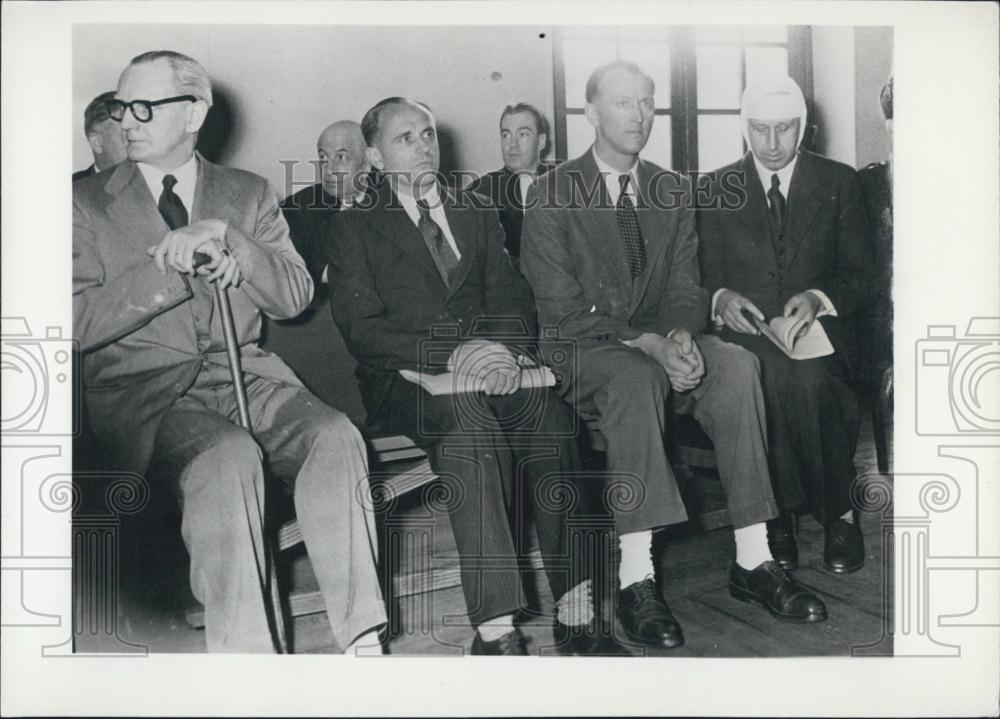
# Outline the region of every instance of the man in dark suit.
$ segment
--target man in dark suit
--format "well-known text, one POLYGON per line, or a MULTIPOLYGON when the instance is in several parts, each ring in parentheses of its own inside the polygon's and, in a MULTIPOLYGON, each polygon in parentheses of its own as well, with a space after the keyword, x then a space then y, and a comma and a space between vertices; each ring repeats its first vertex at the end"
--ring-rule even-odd
MULTIPOLYGON (((303 258, 317 288, 323 283, 326 264, 326 243, 329 236, 329 225, 332 217, 340 210, 362 200, 368 187, 370 166, 360 125, 354 121, 344 120, 332 124, 323 130, 317 141, 318 162, 323 176, 321 182, 306 187, 285 198, 280 205, 288 225, 292 243, 303 258)), ((324 291, 322 301, 326 299, 324 291)))
POLYGON ((853 461, 859 430, 859 398, 851 384, 857 353, 854 329, 856 313, 868 304, 874 281, 867 222, 860 187, 853 168, 799 149, 807 109, 799 86, 786 76, 763 79, 745 89, 740 118, 750 151, 739 161, 717 171, 712 188, 735 179, 744 196, 735 208, 711 205, 699 213, 705 286, 712 295, 712 315, 721 328, 720 337, 750 349, 761 362, 766 403, 775 494, 785 517, 769 526, 772 552, 789 569, 797 564, 797 549, 788 513, 804 503, 825 529, 824 565, 833 572, 853 572, 865 562, 862 535, 851 504, 850 488, 856 474, 853 461), (818 320, 836 350, 830 356, 794 361, 758 332, 751 318, 766 322, 776 316, 793 317, 803 322, 800 337, 818 320))
POLYGON ((505 234, 505 247, 516 264, 520 255, 521 233, 527 191, 539 177, 549 169, 540 159, 549 138, 548 122, 539 110, 526 102, 506 106, 500 118, 500 140, 504 167, 483 176, 474 182, 469 189, 489 198, 498 211, 505 234))
POLYGON ((707 322, 707 295, 699 284, 694 214, 689 205, 690 187, 685 179, 638 158, 649 137, 654 116, 654 81, 632 62, 616 61, 595 69, 586 86, 586 116, 595 129, 595 144, 581 157, 561 165, 541 179, 524 222, 522 267, 533 289, 543 326, 554 325, 578 346, 577 366, 561 366, 567 377, 563 393, 581 414, 595 419, 607 445, 607 468, 613 477, 632 477, 634 501, 615 513, 621 551, 618 616, 628 635, 653 647, 670 648, 683 644, 682 630, 663 599, 663 580, 650 555, 653 529, 687 520, 674 475, 664 453, 665 403, 671 393, 678 409, 692 412, 712 438, 736 538, 737 555, 730 574, 730 593, 738 599, 760 603, 780 619, 806 622, 823 621, 827 612, 819 599, 784 573, 768 552, 764 521, 776 515, 765 451, 764 412, 756 361, 750 352, 701 333, 707 322))
MULTIPOLYGON (((518 519, 527 508, 533 514, 543 560, 557 606, 556 644, 575 653, 618 651, 610 638, 599 633, 586 591, 578 549, 566 530, 567 505, 553 498, 571 491, 581 472, 571 412, 551 390, 521 387, 520 366, 529 360, 537 322, 530 289, 509 262, 496 212, 474 194, 458 195, 438 184, 439 149, 434 116, 424 105, 399 97, 384 100, 370 109, 361 123, 374 165, 386 174, 370 208, 354 208, 335 217, 328 247, 332 312, 348 347, 359 362, 357 373, 370 422, 428 447, 431 466, 450 489, 447 507, 455 536, 470 621, 477 629, 472 654, 526 654, 523 638, 511 620, 524 603, 516 566, 507 496, 518 519), (438 373, 450 369, 474 391, 463 394, 433 396, 401 376, 399 369, 438 373)), ((522 522, 515 521, 515 537, 522 522)))
POLYGON ((274 194, 262 177, 212 164, 194 151, 199 130, 212 103, 211 83, 201 64, 179 53, 158 50, 134 58, 121 77, 108 111, 125 133, 128 158, 114 169, 74 183, 74 332, 84 353, 84 383, 89 418, 111 468, 143 474, 148 469, 171 484, 182 504, 182 534, 190 555, 192 591, 205 607, 207 649, 213 652, 268 652, 284 650, 284 632, 274 593, 273 565, 264 531, 264 456, 276 475, 294 484, 297 515, 337 644, 345 650, 360 642, 378 647, 374 629, 387 620, 376 571, 374 518, 362 500, 368 491, 365 447, 359 433, 347 419, 305 390, 284 362, 257 347, 262 312, 274 317, 294 317, 309 303, 313 283, 291 243, 274 194), (213 282, 228 290, 245 381, 254 435, 235 423, 238 415, 213 282), (195 253, 209 255, 209 265, 194 269, 195 253))
POLYGON ((108 91, 94 98, 86 107, 84 113, 84 131, 95 162, 86 169, 73 173, 72 177, 73 181, 87 177, 114 166, 126 158, 126 154, 124 138, 119 124, 111 119, 107 105, 108 101, 113 100, 115 95, 114 91, 108 91))

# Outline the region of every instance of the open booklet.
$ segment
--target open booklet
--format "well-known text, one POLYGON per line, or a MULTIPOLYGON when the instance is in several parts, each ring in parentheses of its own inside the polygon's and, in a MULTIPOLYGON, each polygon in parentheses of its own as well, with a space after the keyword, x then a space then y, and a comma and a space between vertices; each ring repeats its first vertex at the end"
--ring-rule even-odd
POLYGON ((804 320, 796 316, 786 317, 778 316, 771 319, 768 324, 751 315, 752 319, 760 332, 786 354, 789 358, 797 360, 811 359, 826 356, 834 353, 834 349, 824 329, 819 321, 814 321, 805 335, 796 339, 796 336, 804 324, 804 320))
MULTIPOLYGON (((477 384, 469 375, 450 372, 439 374, 431 374, 408 370, 399 370, 400 375, 405 379, 422 387, 432 395, 443 395, 465 393, 479 391, 477 384)), ((521 388, 537 388, 554 386, 556 381, 553 372, 547 367, 526 367, 521 369, 521 388)))

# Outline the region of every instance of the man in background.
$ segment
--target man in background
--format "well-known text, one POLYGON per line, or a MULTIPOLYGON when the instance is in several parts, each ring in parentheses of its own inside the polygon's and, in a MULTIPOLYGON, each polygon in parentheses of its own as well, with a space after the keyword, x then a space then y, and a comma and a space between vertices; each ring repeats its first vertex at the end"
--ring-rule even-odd
POLYGON ((107 91, 94 98, 86 107, 84 113, 84 131, 94 159, 93 163, 88 168, 73 173, 73 181, 95 174, 113 166, 125 159, 126 153, 124 137, 119 123, 112 120, 108 110, 107 102, 114 99, 115 91, 107 91))
POLYGON ((205 606, 206 642, 209 652, 271 652, 285 650, 281 612, 275 600, 274 570, 265 529, 265 464, 280 478, 293 484, 297 517, 325 604, 335 644, 344 652, 356 645, 379 647, 375 630, 387 620, 377 574, 375 520, 369 508, 366 451, 361 435, 346 417, 309 393, 281 360, 257 347, 262 313, 281 318, 294 317, 308 305, 314 288, 303 262, 292 245, 274 193, 261 176, 212 164, 195 151, 196 140, 212 103, 212 86, 204 67, 191 58, 172 51, 154 51, 135 57, 121 75, 109 112, 125 134, 128 158, 111 171, 80 180, 73 187, 73 284, 74 332, 84 354, 84 383, 89 419, 110 468, 162 478, 178 496, 182 510, 182 534, 190 556, 193 595, 205 606), (241 426, 214 283, 229 293, 253 431, 241 426), (195 269, 197 253, 209 256, 208 265, 195 269))
POLYGON ((772 553, 787 570, 796 567, 798 559, 792 512, 804 504, 825 530, 824 567, 836 573, 854 572, 863 566, 865 554, 857 513, 852 509, 850 489, 856 475, 854 459, 860 424, 860 399, 853 386, 857 364, 856 317, 870 304, 876 282, 864 201, 854 168, 800 149, 807 109, 800 87, 788 76, 773 76, 748 84, 742 98, 740 120, 749 151, 739 161, 715 171, 712 187, 727 185, 726 175, 736 177, 746 196, 736 209, 705 207, 698 213, 704 283, 712 299, 711 312, 722 339, 750 349, 760 361, 768 420, 770 458, 775 495, 783 514, 768 526, 772 553), (826 333, 834 351, 829 356, 792 360, 761 333, 754 322, 769 322, 776 317, 794 318, 802 324, 799 337, 813 330, 814 322, 826 333))
POLYGON ((548 167, 541 163, 541 155, 547 144, 549 136, 548 122, 538 109, 526 102, 506 106, 501 115, 500 122, 500 143, 504 167, 483 176, 474 182, 468 189, 489 198, 498 211, 505 234, 505 246, 516 265, 520 256, 521 230, 524 215, 527 192, 537 179, 547 171, 548 167))
MULTIPOLYGON (((323 180, 286 197, 280 205, 289 227, 292 243, 304 260, 318 291, 324 278, 326 261, 325 244, 328 240, 330 220, 338 211, 359 201, 363 198, 369 183, 370 164, 367 159, 360 124, 343 119, 326 127, 317 140, 317 152, 323 180)), ((325 301, 325 292, 323 297, 317 297, 315 304, 325 301)))

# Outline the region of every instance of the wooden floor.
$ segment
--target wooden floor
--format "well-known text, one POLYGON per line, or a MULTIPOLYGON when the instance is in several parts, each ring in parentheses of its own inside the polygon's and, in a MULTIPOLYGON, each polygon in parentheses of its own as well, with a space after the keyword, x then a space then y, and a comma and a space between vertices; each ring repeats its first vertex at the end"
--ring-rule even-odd
MULTIPOLYGON (((823 529, 808 515, 801 518, 799 539, 800 565, 794 576, 819 594, 828 607, 828 620, 808 626, 777 621, 760 608, 729 598, 726 581, 735 549, 730 528, 707 531, 684 527, 673 530, 657 556, 667 582, 666 599, 684 629, 686 645, 668 652, 648 652, 671 656, 713 657, 850 656, 867 646, 878 645, 861 653, 891 654, 891 639, 884 636, 889 608, 883 605, 883 597, 892 597, 890 564, 884 561, 881 516, 863 514, 861 523, 866 543, 865 568, 851 575, 834 575, 822 569, 823 529)), ((187 624, 183 614, 192 602, 186 579, 187 561, 178 537, 151 547, 125 550, 124 555, 156 553, 157 560, 137 569, 134 560, 124 559, 117 632, 77 633, 77 651, 130 651, 129 645, 146 646, 150 652, 205 652, 204 635, 187 624)), ((458 655, 469 649, 474 633, 465 616, 465 605, 460 587, 454 586, 435 591, 399 597, 389 603, 398 631, 388 644, 389 653, 399 655, 458 655)), ((551 627, 552 601, 543 572, 535 571, 529 598, 533 603, 522 627, 533 654, 553 654, 551 627)), ((455 576, 454 543, 445 517, 434 521, 433 555, 405 546, 399 572, 408 574, 417 566, 433 566, 440 577, 455 576)), ((290 632, 295 652, 329 652, 335 649, 324 613, 296 618, 290 632)), ((864 426, 856 462, 860 475, 875 474, 875 458, 870 426, 864 426)), ((291 578, 297 588, 309 588, 313 580, 305 560, 292 563, 291 578)), ((405 511, 394 519, 404 530, 408 522, 405 511)), ((423 510, 413 507, 414 518, 423 510)))

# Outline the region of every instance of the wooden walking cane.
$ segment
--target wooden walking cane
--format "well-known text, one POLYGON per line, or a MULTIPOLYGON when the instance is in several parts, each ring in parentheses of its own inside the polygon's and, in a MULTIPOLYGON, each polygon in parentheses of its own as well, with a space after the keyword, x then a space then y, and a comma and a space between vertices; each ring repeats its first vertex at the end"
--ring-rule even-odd
MULTIPOLYGON (((223 288, 216 280, 215 285, 217 303, 221 316, 224 339, 237 407, 239 424, 252 436, 253 432, 248 405, 248 401, 241 364, 240 346, 237 338, 232 309, 227 288, 223 288)), ((274 565, 273 549, 267 541, 269 570, 268 576, 275 616, 275 627, 281 653, 287 652, 288 647, 274 565)), ((196 269, 211 262, 212 258, 205 253, 194 252, 193 265, 196 269)))
MULTIPOLYGON (((224 339, 234 390, 239 422, 242 427, 252 434, 252 427, 249 413, 247 397, 242 370, 239 348, 228 290, 215 281, 216 298, 221 316, 224 339)), ((193 265, 195 269, 210 263, 212 258, 205 253, 195 252, 193 265)))

